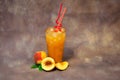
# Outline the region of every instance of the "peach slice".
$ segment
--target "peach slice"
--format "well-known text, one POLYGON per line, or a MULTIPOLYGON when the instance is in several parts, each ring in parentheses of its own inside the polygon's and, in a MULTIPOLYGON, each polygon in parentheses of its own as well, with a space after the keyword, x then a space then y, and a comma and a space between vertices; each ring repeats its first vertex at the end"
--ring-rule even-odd
POLYGON ((59 62, 55 64, 57 65, 55 65, 57 69, 62 70, 68 69, 67 68, 69 65, 70 64, 66 61, 63 62, 59 62))
POLYGON ((50 57, 48 57, 44 58, 41 62, 41 65, 44 70, 46 71, 50 71, 54 69, 55 67, 55 63, 54 59, 50 57))

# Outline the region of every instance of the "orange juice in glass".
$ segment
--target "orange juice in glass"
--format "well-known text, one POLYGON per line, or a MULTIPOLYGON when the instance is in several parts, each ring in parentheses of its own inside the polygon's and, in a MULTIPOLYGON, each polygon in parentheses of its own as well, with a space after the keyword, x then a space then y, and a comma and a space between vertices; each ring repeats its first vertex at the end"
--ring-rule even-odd
POLYGON ((46 39, 48 52, 48 56, 53 58, 55 61, 56 62, 61 62, 63 57, 64 45, 65 40, 66 36, 66 33, 64 28, 62 26, 61 29, 56 31, 57 28, 51 27, 47 29, 46 32, 46 39))

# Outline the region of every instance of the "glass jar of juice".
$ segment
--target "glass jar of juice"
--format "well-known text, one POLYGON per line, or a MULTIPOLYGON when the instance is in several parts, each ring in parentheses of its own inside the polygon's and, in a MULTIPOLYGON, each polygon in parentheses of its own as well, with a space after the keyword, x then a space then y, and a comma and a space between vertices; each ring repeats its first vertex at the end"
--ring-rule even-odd
POLYGON ((48 56, 53 58, 55 61, 56 62, 61 62, 63 57, 64 45, 65 40, 66 36, 66 33, 64 28, 62 26, 61 29, 56 31, 56 28, 52 27, 51 27, 47 29, 46 32, 46 40, 47 44, 48 56))

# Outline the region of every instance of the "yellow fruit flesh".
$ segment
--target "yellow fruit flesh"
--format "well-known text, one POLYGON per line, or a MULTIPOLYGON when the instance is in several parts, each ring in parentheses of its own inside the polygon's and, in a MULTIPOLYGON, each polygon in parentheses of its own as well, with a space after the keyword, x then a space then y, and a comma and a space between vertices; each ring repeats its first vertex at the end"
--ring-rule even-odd
POLYGON ((53 70, 55 66, 55 62, 53 58, 49 57, 45 58, 44 58, 41 63, 42 67, 45 71, 49 71, 53 70))
POLYGON ((62 62, 56 63, 56 68, 60 70, 64 70, 67 69, 67 68, 69 64, 67 61, 62 62))

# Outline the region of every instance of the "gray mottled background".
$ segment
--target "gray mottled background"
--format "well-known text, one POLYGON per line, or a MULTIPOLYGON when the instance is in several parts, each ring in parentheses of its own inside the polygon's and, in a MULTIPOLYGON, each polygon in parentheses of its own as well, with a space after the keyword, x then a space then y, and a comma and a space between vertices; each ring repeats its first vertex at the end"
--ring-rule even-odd
POLYGON ((0 0, 0 80, 120 80, 120 0, 0 0), (30 68, 33 63, 33 54, 38 50, 43 50, 47 51, 45 40, 45 31, 47 27, 56 25, 55 22, 57 15, 59 7, 59 2, 63 2, 65 7, 67 7, 67 13, 66 13, 64 18, 63 25, 66 29, 67 33, 67 36, 65 45, 64 60, 65 60, 69 61, 70 65, 68 69, 65 71, 60 71, 56 70, 51 72, 39 72, 38 70, 34 70, 30 69, 30 68))

